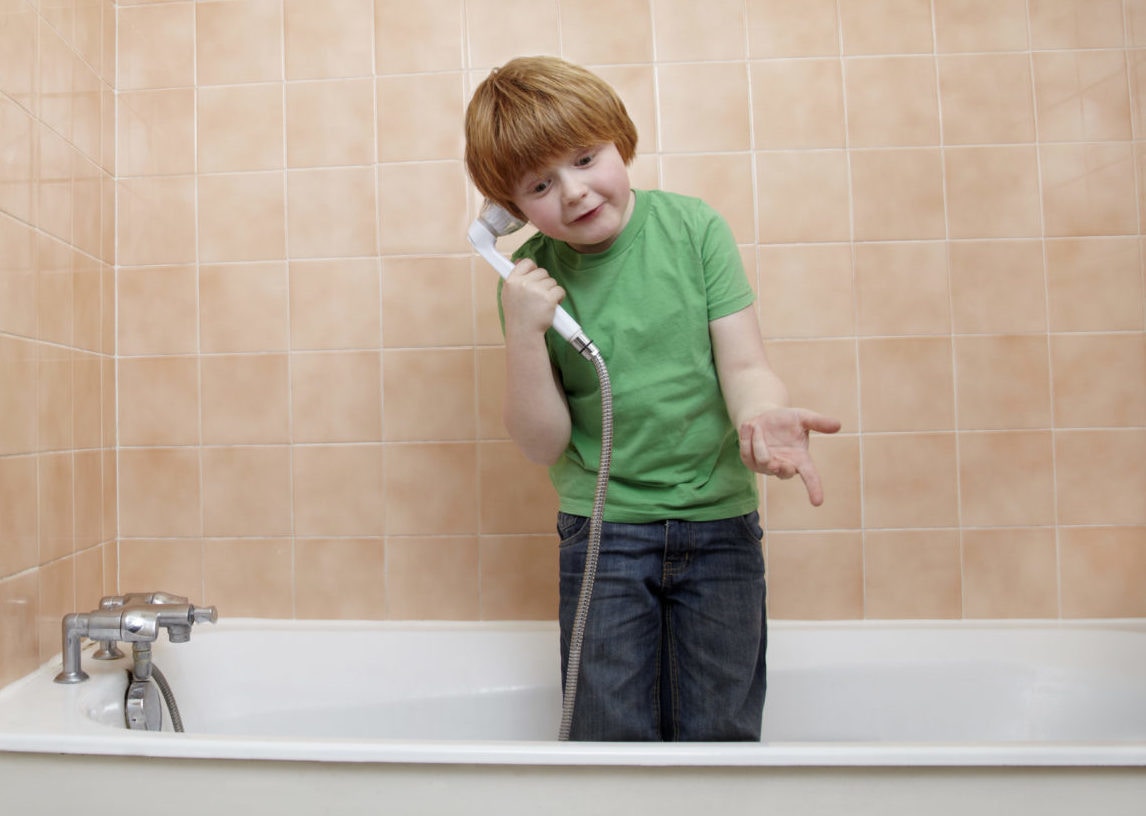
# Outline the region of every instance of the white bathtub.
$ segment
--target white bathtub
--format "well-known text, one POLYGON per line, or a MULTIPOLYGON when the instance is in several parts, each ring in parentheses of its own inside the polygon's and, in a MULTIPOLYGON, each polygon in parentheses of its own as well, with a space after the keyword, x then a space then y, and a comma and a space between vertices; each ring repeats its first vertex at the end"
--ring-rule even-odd
POLYGON ((115 813, 154 802, 164 814, 247 813, 702 814, 717 806, 722 813, 801 814, 1146 814, 1146 621, 1067 622, 773 623, 770 630, 768 698, 762 744, 560 744, 557 631, 549 624, 408 624, 226 620, 196 627, 190 644, 157 643, 154 658, 174 688, 188 733, 139 733, 122 729, 126 659, 108 663, 82 657, 92 680, 72 687, 53 683, 59 660, 0 691, 0 805, 5 813, 115 813))

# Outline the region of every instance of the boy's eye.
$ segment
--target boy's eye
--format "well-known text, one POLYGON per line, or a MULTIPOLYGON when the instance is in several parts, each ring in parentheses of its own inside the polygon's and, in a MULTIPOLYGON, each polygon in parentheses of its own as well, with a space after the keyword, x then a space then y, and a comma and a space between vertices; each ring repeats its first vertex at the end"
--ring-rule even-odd
POLYGON ((529 192, 534 195, 538 195, 543 193, 548 189, 550 182, 547 180, 543 180, 532 184, 529 189, 529 192))
POLYGON ((595 153, 586 153, 578 157, 575 162, 575 166, 582 167, 591 164, 595 157, 595 153))

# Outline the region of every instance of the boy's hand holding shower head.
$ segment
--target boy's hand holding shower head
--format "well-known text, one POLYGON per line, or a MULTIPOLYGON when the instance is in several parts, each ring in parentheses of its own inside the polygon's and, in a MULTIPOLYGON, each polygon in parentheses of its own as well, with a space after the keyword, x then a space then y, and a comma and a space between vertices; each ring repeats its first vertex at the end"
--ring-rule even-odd
MULTIPOLYGON (((467 234, 470 242, 478 253, 490 263, 502 278, 506 278, 514 268, 513 262, 497 250, 495 245, 497 238, 513 233, 527 223, 517 218, 504 208, 486 199, 477 218, 471 225, 467 234)), ((587 359, 591 359, 596 349, 579 324, 559 305, 555 310, 553 324, 555 330, 587 359)))

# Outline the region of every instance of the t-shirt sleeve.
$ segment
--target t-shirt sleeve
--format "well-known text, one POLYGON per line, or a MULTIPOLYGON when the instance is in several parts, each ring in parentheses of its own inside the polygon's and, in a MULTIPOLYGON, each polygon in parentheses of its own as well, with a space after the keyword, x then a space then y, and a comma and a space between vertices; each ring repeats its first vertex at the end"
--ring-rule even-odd
POLYGON ((704 269, 709 322, 739 311, 754 303, 755 295, 747 279, 740 253, 731 229, 724 218, 712 208, 705 205, 702 210, 703 220, 701 226, 701 253, 704 269))

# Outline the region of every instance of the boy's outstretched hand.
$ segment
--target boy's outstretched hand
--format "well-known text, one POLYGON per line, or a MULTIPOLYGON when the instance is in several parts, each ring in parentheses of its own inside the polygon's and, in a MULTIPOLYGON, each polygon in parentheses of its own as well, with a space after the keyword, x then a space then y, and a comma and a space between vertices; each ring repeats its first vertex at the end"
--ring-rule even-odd
POLYGON ((777 408, 762 413, 742 423, 739 428, 740 457, 751 471, 787 479, 799 474, 804 483, 812 506, 820 506, 824 499, 822 485, 809 450, 809 436, 812 431, 828 434, 836 433, 841 427, 840 421, 802 408, 777 408))

